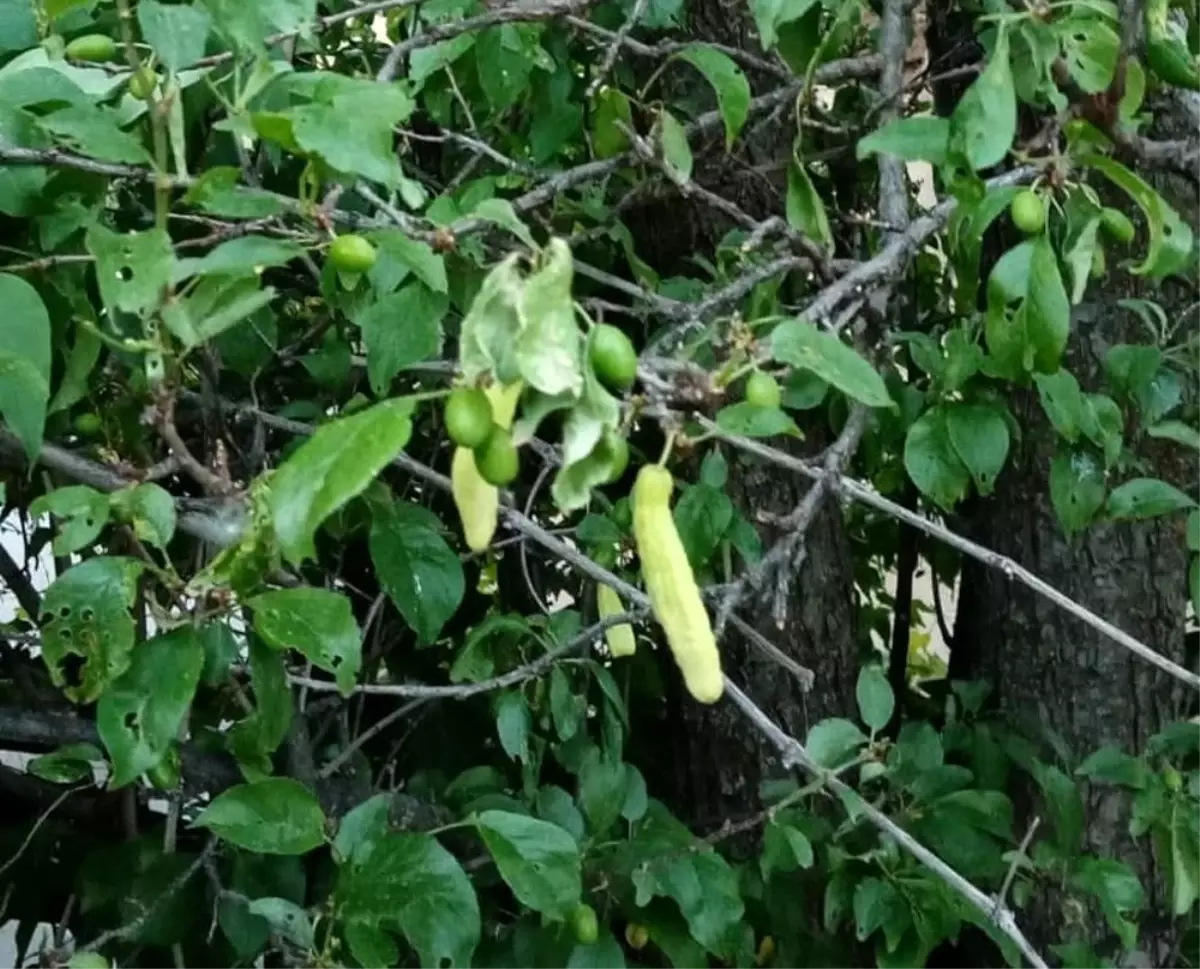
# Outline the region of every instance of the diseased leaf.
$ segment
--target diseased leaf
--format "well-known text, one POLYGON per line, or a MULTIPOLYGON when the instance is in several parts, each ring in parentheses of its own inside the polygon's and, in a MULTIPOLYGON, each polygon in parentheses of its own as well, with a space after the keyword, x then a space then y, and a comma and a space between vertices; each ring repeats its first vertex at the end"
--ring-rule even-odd
POLYGON ((317 667, 333 674, 341 691, 347 695, 354 686, 361 663, 361 636, 348 598, 340 593, 312 587, 299 587, 269 592, 250 599, 246 604, 254 610, 254 629, 267 644, 278 650, 297 649, 317 667))
POLYGON ((109 521, 109 497, 87 486, 78 485, 59 488, 38 497, 30 506, 30 514, 36 518, 49 514, 59 521, 58 528, 53 543, 54 554, 66 556, 85 548, 94 543, 109 521))
POLYGON ((204 662, 203 648, 192 627, 184 627, 141 644, 133 651, 131 666, 104 691, 97 708, 97 728, 114 766, 108 784, 110 790, 125 786, 159 763, 177 740, 181 726, 190 708, 204 662))

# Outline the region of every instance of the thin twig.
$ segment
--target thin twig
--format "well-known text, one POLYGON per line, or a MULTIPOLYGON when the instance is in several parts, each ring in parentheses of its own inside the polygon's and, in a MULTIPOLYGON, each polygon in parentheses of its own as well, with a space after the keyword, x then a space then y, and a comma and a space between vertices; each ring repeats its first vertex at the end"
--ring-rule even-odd
POLYGON ((428 701, 427 698, 418 698, 393 710, 360 734, 335 757, 321 768, 317 775, 318 780, 328 779, 363 746, 398 720, 407 715, 428 701))
POLYGON ((1040 816, 1035 816, 1028 827, 1007 871, 996 897, 993 913, 993 918, 1002 910, 1005 904, 1005 899, 1022 861, 1027 855, 1027 851, 1040 824, 1040 816))
POLYGON ((589 100, 597 94, 615 63, 622 46, 644 13, 648 5, 648 0, 636 0, 632 10, 619 29, 612 36, 593 78, 586 91, 585 97, 589 100))
POLYGON ((57 809, 64 802, 72 795, 91 785, 83 784, 64 790, 37 818, 25 838, 15 852, 0 868, 0 876, 3 876, 6 871, 18 862, 35 838, 39 831, 57 809))

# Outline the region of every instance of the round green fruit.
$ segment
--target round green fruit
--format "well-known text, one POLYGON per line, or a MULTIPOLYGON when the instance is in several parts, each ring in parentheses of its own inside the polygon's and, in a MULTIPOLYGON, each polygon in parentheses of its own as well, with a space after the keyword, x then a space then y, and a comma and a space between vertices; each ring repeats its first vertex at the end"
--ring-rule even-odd
POLYGON ((448 435, 456 445, 474 450, 486 443, 493 429, 493 415, 491 403, 483 389, 471 387, 459 387, 451 392, 444 409, 444 418, 448 435))
POLYGON ((777 381, 767 373, 755 369, 746 380, 744 395, 745 401, 755 407, 766 408, 778 408, 782 400, 782 391, 777 381))
POLYGON ((581 904, 573 910, 570 920, 572 928, 578 943, 585 945, 594 944, 598 938, 598 921, 596 911, 589 904, 581 904))
POLYGON ((1033 190, 1025 189, 1018 193, 1011 202, 1010 213, 1013 222, 1019 230, 1028 235, 1040 234, 1045 225, 1045 209, 1039 196, 1033 190))
POLYGON ((1106 259, 1104 250, 1102 246, 1097 244, 1093 251, 1090 269, 1090 274, 1093 279, 1101 279, 1105 275, 1106 269, 1106 259))
POLYGON ((592 332, 589 347, 590 362, 599 380, 612 391, 621 392, 628 390, 634 383, 637 367, 637 353, 632 343, 620 329, 607 324, 599 324, 592 332))
POLYGON ((649 941, 649 931, 645 926, 637 923, 629 923, 625 929, 625 937, 626 941, 633 950, 639 951, 645 948, 649 941))
POLYGON ((364 273, 370 270, 376 262, 377 254, 375 247, 363 237, 351 234, 338 236, 329 247, 329 256, 336 268, 343 273, 364 273))
POLYGON ((172 752, 165 755, 161 761, 147 772, 147 778, 156 789, 164 791, 173 791, 178 788, 180 777, 180 768, 177 755, 172 752))
POLYGON ((75 38, 66 45, 65 52, 67 57, 74 60, 90 62, 104 62, 111 61, 117 54, 117 45, 113 38, 102 34, 89 34, 75 38))
POLYGON ((629 463, 629 449, 627 441, 614 430, 609 429, 605 431, 600 443, 601 455, 610 461, 610 471, 604 483, 609 484, 615 483, 624 475, 629 463))
POLYGON ((84 437, 94 437, 100 434, 103 428, 103 422, 99 415, 93 412, 85 412, 76 416, 73 421, 73 427, 76 433, 84 437))
POLYGON ((80 951, 73 954, 67 964, 68 969, 110 969, 110 962, 99 952, 80 951))
POLYGON ((143 66, 133 73, 128 83, 128 92, 134 98, 145 101, 149 100, 153 95, 157 87, 159 79, 157 74, 150 68, 143 66))
POLYGON ((484 444, 474 451, 475 459, 480 476, 487 482, 497 487, 504 487, 517 478, 519 471, 519 455, 509 432, 495 425, 484 444))
POLYGON ((1105 208, 1102 213, 1101 220, 1101 228, 1113 241, 1123 244, 1127 244, 1133 241, 1135 233, 1135 228, 1131 220, 1120 210, 1112 208, 1105 208))

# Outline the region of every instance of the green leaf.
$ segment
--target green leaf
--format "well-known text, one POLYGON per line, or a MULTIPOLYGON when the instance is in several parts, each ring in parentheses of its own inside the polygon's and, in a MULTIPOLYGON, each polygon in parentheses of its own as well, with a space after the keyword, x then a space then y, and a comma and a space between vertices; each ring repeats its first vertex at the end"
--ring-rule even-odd
POLYGON ((385 401, 359 413, 322 426, 273 473, 269 488, 275 527, 283 554, 295 565, 316 555, 312 535, 326 518, 364 490, 407 443, 411 435, 412 401, 404 398, 385 401))
POLYGON ((353 689, 361 664, 361 635, 349 600, 344 594, 309 586, 271 591, 251 599, 246 603, 254 612, 254 630, 268 645, 277 650, 296 649, 319 668, 333 674, 341 691, 346 695, 353 689))
POLYGON ((228 624, 221 621, 213 621, 200 626, 196 631, 204 653, 204 663, 200 681, 209 689, 217 687, 224 683, 230 675, 230 667, 238 657, 242 647, 228 624))
POLYGON ((446 621, 454 614, 462 600, 465 585, 461 561, 442 537, 440 520, 425 508, 409 503, 397 503, 385 509, 376 509, 370 535, 370 552, 379 579, 385 591, 424 644, 434 642, 446 621))
POLYGON ((891 719, 895 706, 895 696, 883 669, 878 663, 870 663, 862 667, 856 685, 856 698, 861 719, 874 733, 884 728, 891 719))
POLYGON ((305 250, 296 242, 264 236, 250 235, 223 242, 201 258, 182 259, 177 262, 174 271, 174 279, 177 283, 197 275, 232 274, 242 276, 266 268, 284 265, 302 255, 305 250))
POLYGON ((109 497, 89 487, 79 485, 59 488, 38 497, 30 506, 30 515, 37 519, 48 514, 59 520, 59 526, 53 541, 53 550, 56 555, 66 556, 92 545, 108 523, 109 517, 109 497))
POLYGON ((405 368, 435 355, 441 344, 441 324, 449 305, 448 296, 432 290, 422 283, 415 281, 377 301, 362 308, 354 315, 354 321, 362 331, 367 353, 367 371, 373 392, 378 396, 385 396, 395 375, 405 368))
POLYGON ((136 314, 155 306, 172 280, 174 256, 170 238, 165 230, 153 229, 140 232, 117 233, 97 224, 89 228, 85 241, 86 248, 96 261, 96 274, 101 296, 108 308, 136 314))
POLYGON ((721 490, 702 484, 697 484, 688 488, 677 503, 674 512, 674 519, 681 540, 694 570, 703 568, 715 552, 733 517, 733 505, 728 496, 721 490))
POLYGON ((402 188, 408 183, 393 148, 393 128, 411 115, 414 103, 399 85, 379 85, 367 79, 342 77, 337 84, 338 93, 327 100, 298 107, 290 112, 295 141, 305 151, 317 155, 333 169, 365 178, 393 188, 402 188))
POLYGON ((59 386, 50 403, 48 414, 54 414, 70 408, 76 403, 86 397, 88 390, 88 379, 100 357, 102 345, 100 337, 90 329, 77 325, 74 332, 74 341, 67 356, 65 368, 59 386))
POLYGON ((1118 785, 1133 789, 1143 789, 1147 784, 1149 771, 1146 762, 1139 758, 1128 755, 1115 746, 1107 745, 1092 753, 1076 770, 1076 775, 1089 778, 1092 782, 1118 785))
POLYGON ((1051 501, 1064 532, 1069 535, 1076 534, 1090 524, 1103 505, 1106 492, 1106 483, 1103 469, 1089 450, 1080 448, 1057 452, 1051 463, 1049 483, 1051 501))
POLYGON ((129 612, 136 596, 138 580, 145 566, 137 559, 107 556, 89 559, 68 569, 46 590, 42 603, 42 654, 54 683, 75 703, 91 703, 129 667, 135 632, 134 622, 129 612), (76 670, 68 662, 69 655, 83 660, 76 670))
POLYGON ((271 287, 262 288, 258 275, 240 276, 220 274, 201 278, 185 297, 172 299, 163 309, 162 318, 167 327, 183 344, 185 349, 191 349, 218 335, 248 317, 264 309, 274 298, 275 292, 271 287))
POLYGON ((1106 510, 1108 517, 1118 520, 1141 520, 1195 507, 1197 503, 1195 499, 1164 481, 1152 478, 1135 478, 1113 489, 1109 496, 1106 510))
POLYGON ((371 238, 378 250, 378 260, 368 274, 373 286, 382 293, 390 292, 398 287, 410 273, 433 292, 443 294, 449 293, 444 257, 436 252, 426 243, 409 237, 399 230, 372 233, 371 238))
POLYGON ((0 0, 0 52, 21 51, 36 45, 39 39, 38 26, 33 5, 29 0, 0 0))
POLYGON ((775 46, 779 28, 800 19, 812 7, 815 0, 754 0, 751 4, 760 42, 765 51, 769 51, 775 46))
POLYGON ((1175 420, 1167 420, 1146 428, 1146 434, 1152 438, 1172 441, 1193 450, 1200 451, 1200 430, 1181 421, 1175 420))
POLYGON ((266 920, 270 927, 271 934, 303 950, 310 950, 313 945, 313 927, 307 912, 295 903, 283 898, 266 897, 256 899, 249 904, 250 913, 266 920))
POLYGON ((855 400, 872 407, 891 407, 893 402, 882 379, 869 362, 835 336, 820 329, 807 321, 797 319, 783 323, 772 332, 772 351, 775 360, 809 371, 855 400))
POLYGON ((859 161, 875 153, 895 156, 905 161, 925 160, 938 167, 945 162, 950 133, 950 123, 948 119, 930 115, 898 118, 859 140, 856 150, 859 161))
POLYGON ((490 810, 475 817, 476 827, 505 881, 521 903, 554 919, 564 919, 579 903, 582 887, 578 849, 573 838, 557 825, 512 813, 490 810))
POLYGON ((497 734, 502 748, 511 759, 529 760, 529 738, 531 731, 531 721, 529 705, 523 694, 518 691, 510 691, 500 694, 495 701, 497 734))
POLYGON ((524 282, 518 269, 519 254, 513 253, 495 266, 485 277, 461 325, 459 341, 459 361, 465 382, 474 382, 491 370, 502 384, 510 384, 521 375, 515 353, 516 341, 523 324, 520 307, 524 282))
POLYGON ((672 114, 664 109, 660 115, 660 138, 663 161, 666 172, 675 182, 681 185, 685 184, 690 180, 693 167, 693 156, 684 127, 672 114))
POLYGON ((578 942, 572 950, 566 962, 566 969, 625 969, 626 964, 623 951, 611 932, 602 926, 597 942, 587 945, 578 942))
POLYGON ((585 824, 583 818, 571 796, 560 787, 548 785, 541 787, 538 791, 535 807, 536 812, 539 817, 564 829, 578 842, 582 841, 585 835, 585 824))
POLYGON ((726 150, 730 148, 744 125, 749 113, 750 85, 742 71, 730 57, 714 47, 695 43, 676 55, 698 69, 715 91, 726 134, 726 150))
POLYGON ((292 33, 309 24, 316 17, 316 0, 261 0, 254 4, 244 4, 236 0, 200 0, 211 15, 217 30, 238 46, 255 53, 261 47, 266 37, 274 33, 292 33))
POLYGON ((856 725, 848 720, 840 718, 830 718, 815 724, 808 733, 805 744, 806 749, 814 761, 821 766, 829 768, 839 766, 851 760, 861 745, 869 740, 856 725))
POLYGON ((1032 764, 1031 772, 1043 795, 1050 819, 1053 824, 1057 845, 1064 854, 1073 855, 1078 852, 1084 829, 1084 811, 1080 793, 1073 780, 1058 768, 1035 759, 1032 764))
POLYGON ((519 311, 522 321, 515 348, 520 375, 529 386, 549 396, 564 394, 577 398, 583 390, 583 339, 576 323, 572 291, 573 259, 569 245, 563 239, 556 237, 550 240, 543 253, 541 267, 527 278, 521 293, 519 311))
POLYGON ((186 204, 195 206, 212 215, 225 218, 240 218, 244 219, 265 218, 281 214, 287 210, 278 197, 239 185, 240 171, 233 166, 215 166, 199 174, 186 193, 183 200, 186 204))
POLYGON ((342 864, 349 860, 360 850, 368 850, 387 836, 390 826, 390 818, 393 796, 389 793, 381 793, 372 796, 353 808, 339 821, 337 833, 332 843, 335 862, 342 864))
POLYGON ((256 705, 252 713, 229 730, 228 745, 246 776, 253 779, 269 775, 272 769, 270 757, 286 737, 291 725, 293 713, 293 701, 282 656, 268 647, 255 635, 249 638, 249 664, 256 705))
POLYGON ((1095 418, 1095 428, 1084 428, 1091 440, 1103 450, 1106 468, 1115 466, 1122 452, 1125 420, 1121 409, 1113 399, 1105 395, 1087 394, 1087 402, 1095 418))
POLYGON ((154 483, 149 482, 113 493, 108 499, 111 509, 118 518, 132 523, 136 536, 141 540, 164 550, 174 534, 176 523, 176 513, 174 501, 169 492, 154 483))
POLYGON ((192 627, 184 627, 141 644, 133 652, 130 668, 108 687, 100 698, 97 710, 97 728, 114 767, 107 786, 111 790, 125 786, 158 764, 174 744, 191 705, 204 663, 203 648, 192 627))
POLYGON ((719 854, 711 850, 692 850, 679 857, 671 857, 643 867, 635 871, 634 882, 641 896, 665 895, 675 900, 688 925, 692 937, 710 951, 719 956, 727 955, 731 931, 744 917, 744 905, 739 888, 737 872, 719 854))
POLYGON ((1017 101, 1009 60, 1009 45, 1006 29, 1001 25, 986 68, 970 86, 956 105, 949 124, 949 146, 951 151, 962 155, 974 171, 990 168, 1003 160, 1013 142, 1017 128, 1017 101))
POLYGON ((481 924, 479 905, 472 885, 456 858, 429 835, 391 833, 378 840, 366 843, 339 872, 336 893, 339 910, 344 913, 347 928, 355 927, 355 933, 348 933, 352 952, 361 965, 394 965, 396 960, 369 954, 354 940, 368 938, 368 931, 383 928, 399 930, 416 950, 422 966, 470 966, 473 952, 480 940, 481 924))
POLYGON ((1121 939, 1124 946, 1130 950, 1137 945, 1138 926, 1124 917, 1142 910, 1145 903, 1144 891, 1135 873, 1124 863, 1114 859, 1085 857, 1079 861, 1078 868, 1071 880, 1072 887, 1089 892, 1097 898, 1107 921, 1121 939))
POLYGON ((550 697, 551 713, 556 731, 562 740, 570 740, 577 732, 584 713, 581 700, 572 690, 569 678, 557 664, 550 673, 550 697))
POLYGON ((93 744, 85 742, 66 744, 50 753, 35 757, 28 762, 27 771, 34 776, 55 784, 75 784, 93 778, 93 764, 102 762, 104 757, 101 751, 93 744))
POLYGON ((970 473, 980 494, 986 496, 993 492, 995 483, 1007 457, 1010 443, 1008 425, 1001 410, 994 406, 953 402, 945 407, 946 428, 951 443, 957 456, 970 473))
POLYGON ((1171 910, 1178 918, 1190 911, 1200 895, 1200 840, 1196 833, 1200 823, 1200 816, 1194 800, 1188 801, 1178 798, 1173 801, 1167 838, 1170 856, 1171 910))
POLYGON ((1089 155, 1078 159, 1081 165, 1094 168, 1127 193, 1142 210, 1149 230, 1150 240, 1145 259, 1130 271, 1137 275, 1148 275, 1153 279, 1160 279, 1183 270, 1191 262, 1194 237, 1191 227, 1180 218, 1177 212, 1146 182, 1118 162, 1101 155, 1089 155))
POLYGON ((774 819, 764 827, 763 853, 760 859, 760 869, 764 879, 768 879, 773 871, 788 872, 801 868, 806 869, 812 867, 814 860, 814 852, 811 842, 802 832, 790 825, 774 819))
POLYGON ((145 164, 149 157, 139 138, 121 129, 118 115, 110 110, 86 104, 73 104, 53 112, 39 119, 40 127, 54 136, 54 141, 72 151, 104 161, 119 163, 145 164))
POLYGON ((854 892, 853 907, 858 940, 865 940, 878 930, 883 929, 890 949, 894 949, 904 931, 911 925, 911 917, 908 905, 892 881, 874 877, 868 877, 859 882, 854 892))
POLYGON ((0 326, 0 414, 21 440, 31 462, 41 451, 51 368, 51 326, 46 307, 37 291, 20 277, 0 272, 0 303, 5 309, 4 318, 10 322, 0 326))
POLYGON ((965 497, 971 480, 969 472, 960 459, 951 439, 948 427, 947 408, 938 406, 927 412, 908 429, 904 450, 904 465, 910 478, 920 491, 946 510, 951 510, 958 501, 965 497))
POLYGON ((752 438, 762 438, 785 434, 803 436, 796 424, 790 416, 778 408, 757 406, 745 401, 722 408, 716 415, 717 424, 724 430, 730 433, 752 438))
POLYGON ((788 168, 787 189, 785 208, 788 224, 829 251, 833 250, 833 238, 823 200, 813 184, 804 166, 793 159, 788 168))
POLYGON ((597 748, 591 748, 585 757, 579 771, 579 802, 593 835, 599 836, 608 831, 621 815, 626 795, 626 768, 624 764, 612 761, 604 757, 597 748))
POLYGON ((479 203, 470 213, 474 217, 487 220, 509 231, 530 249, 536 251, 538 247, 527 225, 518 215, 511 202, 501 198, 488 198, 479 203))
POLYGON ((1147 395, 1161 364, 1162 352, 1157 346, 1145 344, 1118 344, 1109 348, 1105 356, 1105 369, 1107 380, 1119 396, 1135 403, 1141 400, 1147 395))
POLYGON ((176 73, 204 56, 211 19, 206 11, 195 4, 166 4, 151 0, 139 0, 137 7, 137 20, 143 40, 151 46, 158 58, 167 69, 176 73))
POLYGON ((254 783, 238 785, 218 795, 194 822, 194 826, 208 829, 221 839, 246 850, 262 854, 281 855, 303 855, 324 844, 325 819, 316 796, 300 783, 290 778, 272 778, 254 783))
POLYGON ((1070 299, 1071 305, 1077 305, 1081 302, 1091 277, 1091 272, 1097 248, 1103 248, 1099 240, 1099 231, 1101 223, 1101 216, 1097 215, 1088 220, 1072 241, 1069 248, 1064 252, 1064 260, 1070 269, 1072 280, 1070 299))
POLYGON ((1074 443, 1092 422, 1094 416, 1075 377, 1067 370, 1061 369, 1051 374, 1035 374, 1034 379, 1044 411, 1058 433, 1069 442, 1074 443))

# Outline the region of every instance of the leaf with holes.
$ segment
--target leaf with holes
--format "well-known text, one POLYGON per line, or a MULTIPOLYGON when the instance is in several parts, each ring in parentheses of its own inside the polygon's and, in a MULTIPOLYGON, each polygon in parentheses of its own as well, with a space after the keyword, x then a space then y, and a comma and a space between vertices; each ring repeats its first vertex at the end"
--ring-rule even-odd
POLYGON ((1058 452, 1051 463, 1049 484, 1051 501, 1063 529, 1069 536, 1077 533, 1090 524, 1104 503, 1106 486, 1103 467, 1089 448, 1073 448, 1058 452))
POLYGON ((117 233, 97 224, 89 228, 85 241, 86 248, 96 261, 96 274, 100 292, 105 304, 110 308, 136 314, 155 306, 171 282, 174 263, 174 253, 169 236, 165 230, 153 229, 140 232, 117 233))
POLYGON ((385 509, 376 510, 370 533, 370 553, 382 586, 422 643, 433 643, 448 619, 453 616, 463 598, 465 585, 462 563, 441 535, 441 521, 425 508, 411 503, 397 503, 385 509))
POLYGON ((714 47, 696 44, 687 47, 677 55, 697 69, 711 85, 717 97, 718 105, 726 133, 726 150, 730 148, 744 125, 749 113, 750 95, 750 85, 742 71, 730 57, 714 47))
POLYGON ((37 290, 18 276, 0 273, 0 306, 4 307, 3 321, 0 325, 0 414, 21 440, 31 462, 41 451, 51 372, 51 327, 48 312, 37 290))
POLYGON ((412 433, 412 401, 404 397, 385 401, 359 413, 322 426, 276 470, 269 483, 270 496, 276 531, 283 554, 295 565, 316 555, 312 535, 327 517, 362 492, 407 443, 412 433))
POLYGON ((312 792, 297 781, 289 778, 271 778, 254 783, 238 785, 220 794, 193 822, 194 826, 205 828, 223 840, 251 852, 276 855, 299 855, 308 853, 323 844, 325 820, 320 804, 312 792))
POLYGON ((1116 67, 1120 44, 1120 38, 1116 30, 1101 18, 1094 16, 1074 16, 1057 20, 1054 25, 1062 45, 1063 53, 1069 73, 1081 89, 1092 95, 1106 91, 1112 82, 1116 67))
POLYGON ((1002 411, 994 406, 953 402, 945 406, 946 425, 950 441, 958 457, 970 473, 980 494, 986 496, 992 493, 997 478, 1006 460, 1009 448, 1009 430, 1002 411))
POLYGON ((138 538, 164 550, 174 534, 176 523, 176 514, 174 500, 166 490, 151 481, 131 488, 116 492, 109 499, 112 511, 121 520, 131 523, 138 538))
POLYGON ((1107 514, 1111 519, 1141 520, 1195 507, 1197 503, 1195 499, 1167 482, 1152 478, 1135 478, 1113 489, 1108 499, 1107 514))
POLYGON ((92 545, 109 521, 109 497, 87 486, 79 485, 56 489, 38 497, 30 506, 30 514, 36 518, 49 514, 58 520, 58 528, 53 541, 53 550, 56 555, 66 556, 92 545))
POLYGON ((135 632, 134 622, 129 612, 136 596, 138 579, 146 566, 141 561, 122 557, 97 557, 72 566, 47 589, 42 602, 42 654, 55 685, 61 687, 68 698, 78 703, 91 703, 129 667, 135 632))
POLYGON ((97 708, 97 729, 114 767, 108 785, 110 790, 125 786, 160 763, 178 737, 181 725, 189 710, 204 663, 204 650, 194 630, 188 626, 141 643, 133 652, 131 666, 104 691, 97 708))
POLYGON ((353 689, 361 664, 361 635, 348 598, 340 593, 311 586, 271 591, 253 598, 246 603, 254 612, 254 629, 268 645, 277 650, 297 649, 317 667, 334 675, 340 690, 346 695, 353 689))
POLYGON ((554 824, 516 814, 489 809, 475 819, 477 829, 504 879, 520 902, 554 919, 565 918, 579 902, 582 888, 578 848, 572 836, 554 824))

